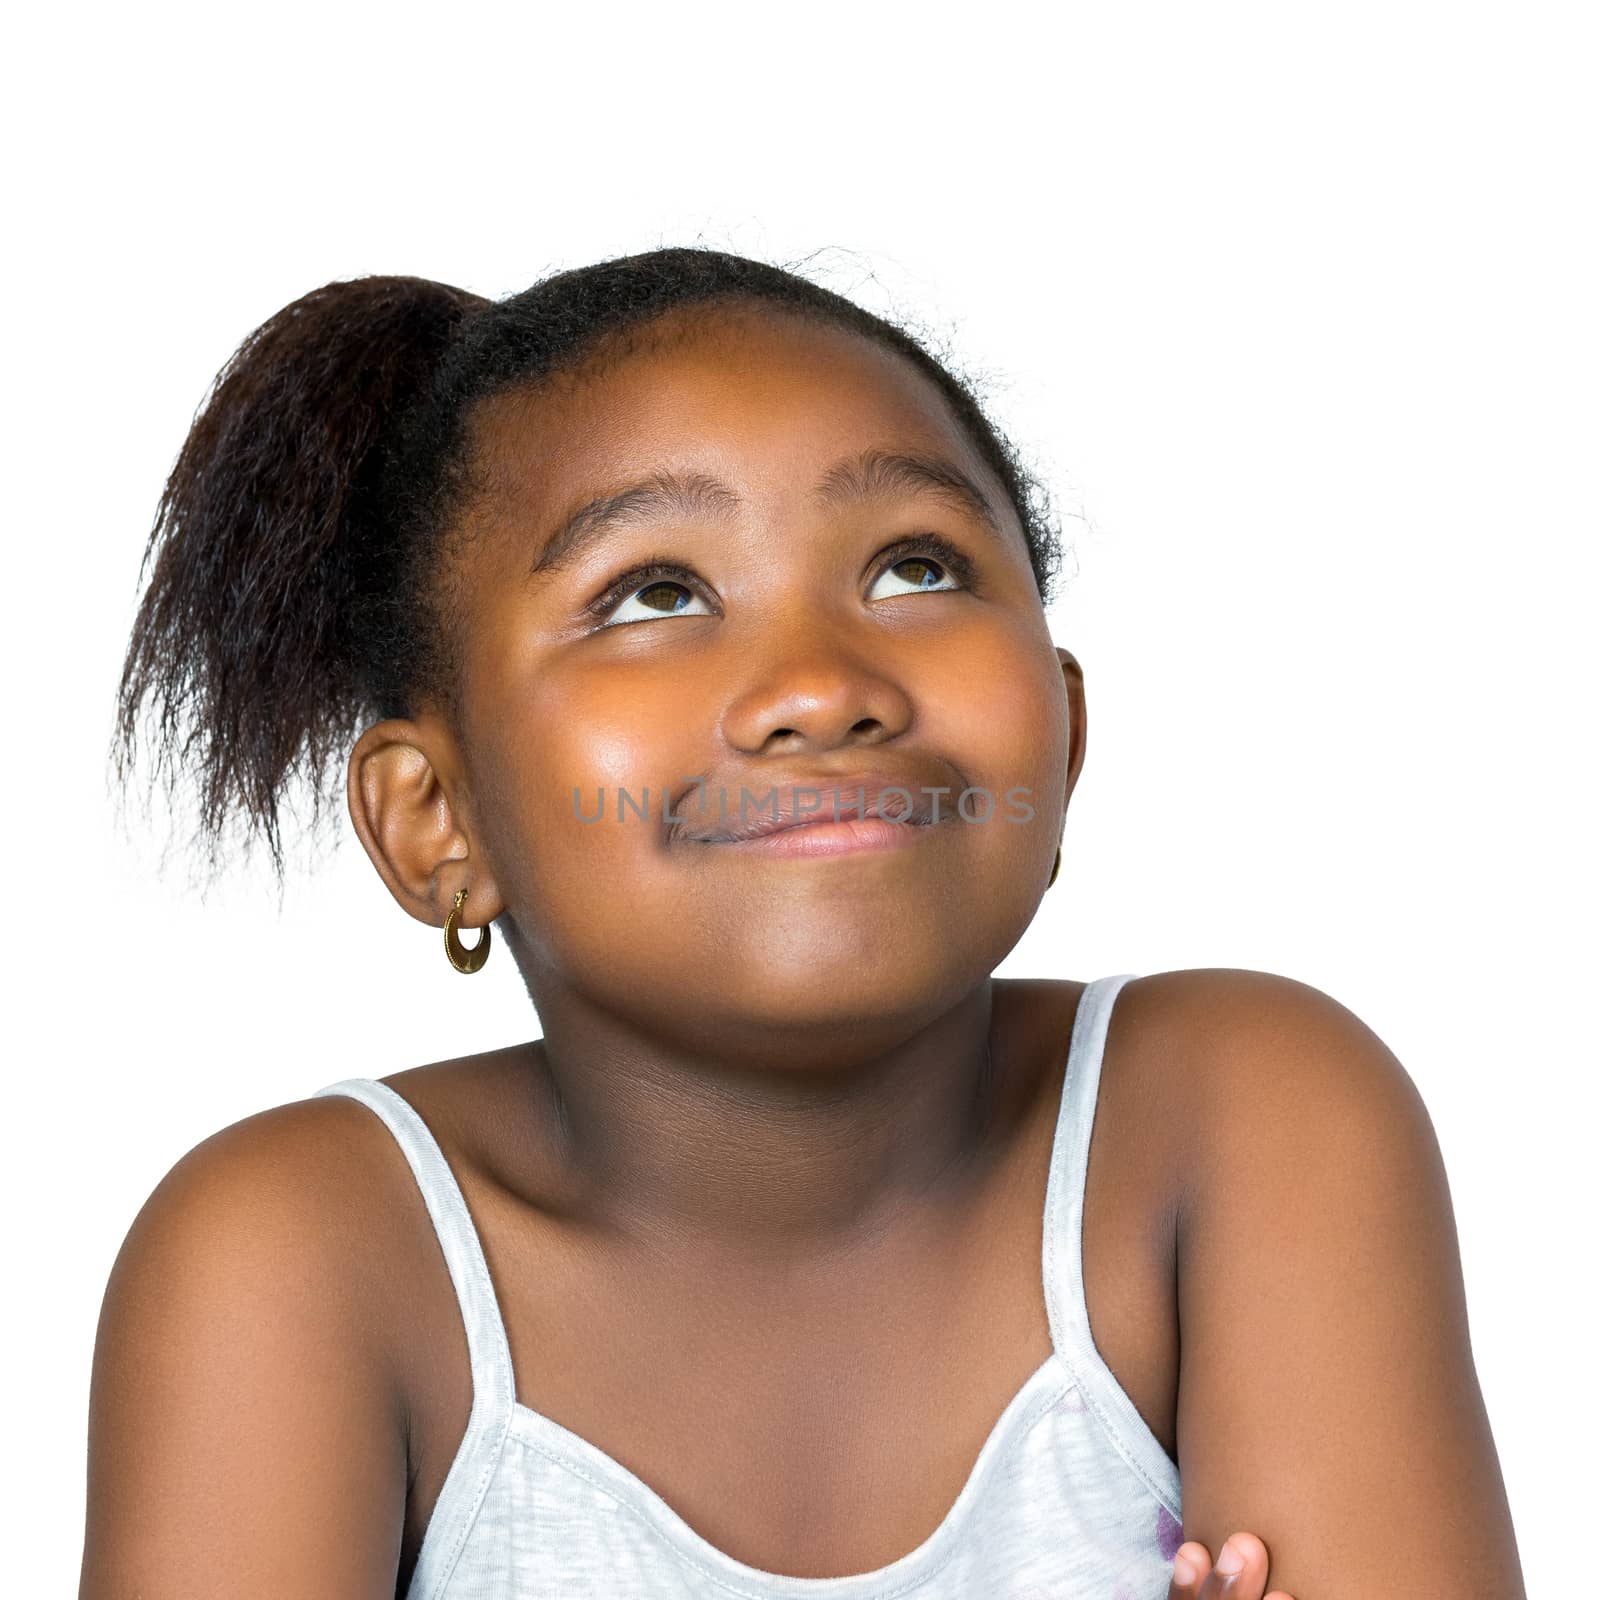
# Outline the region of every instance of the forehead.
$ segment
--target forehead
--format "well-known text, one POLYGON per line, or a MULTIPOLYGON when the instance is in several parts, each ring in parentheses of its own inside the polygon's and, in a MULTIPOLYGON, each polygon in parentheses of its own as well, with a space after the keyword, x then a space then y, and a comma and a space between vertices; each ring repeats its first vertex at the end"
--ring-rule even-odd
POLYGON ((526 529, 551 526, 573 503, 646 471, 677 468, 710 472, 757 498, 779 501, 788 493, 808 490, 821 467, 868 447, 924 449, 948 457, 987 487, 996 506, 1007 507, 1006 495, 934 383, 903 357, 863 335, 781 311, 741 306, 689 307, 627 334, 575 369, 534 391, 513 391, 482 402, 473 419, 474 460, 492 508, 526 529))

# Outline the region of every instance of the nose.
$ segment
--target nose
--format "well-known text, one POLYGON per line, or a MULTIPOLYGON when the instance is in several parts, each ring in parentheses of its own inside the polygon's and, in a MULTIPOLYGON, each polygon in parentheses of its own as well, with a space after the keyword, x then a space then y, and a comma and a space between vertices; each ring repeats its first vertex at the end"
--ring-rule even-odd
POLYGON ((898 736, 910 726, 913 713, 909 695, 886 663, 847 648, 818 628, 778 655, 767 655, 759 677, 743 686, 726 706, 721 721, 721 734, 730 747, 749 755, 829 749, 842 744, 877 745, 898 736))

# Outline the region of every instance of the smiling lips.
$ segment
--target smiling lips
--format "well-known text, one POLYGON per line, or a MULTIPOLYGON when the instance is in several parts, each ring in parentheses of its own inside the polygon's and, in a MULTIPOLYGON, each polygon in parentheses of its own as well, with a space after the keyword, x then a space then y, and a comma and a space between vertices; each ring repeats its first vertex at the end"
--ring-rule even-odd
POLYGON ((934 820, 929 795, 918 784, 877 773, 806 778, 783 784, 772 783, 740 791, 745 807, 722 828, 690 836, 693 843, 737 845, 743 852, 774 855, 821 856, 861 850, 903 847, 917 839, 934 820))

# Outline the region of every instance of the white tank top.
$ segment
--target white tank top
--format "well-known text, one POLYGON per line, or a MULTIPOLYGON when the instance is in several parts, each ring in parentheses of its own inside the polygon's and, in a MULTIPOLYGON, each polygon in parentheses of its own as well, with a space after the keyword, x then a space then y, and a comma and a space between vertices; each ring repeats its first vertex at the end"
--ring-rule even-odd
POLYGON ((1047 1179, 1041 1278, 1054 1350, 1013 1396, 984 1442, 962 1490, 934 1533, 898 1560, 870 1571, 822 1578, 775 1574, 738 1561, 700 1536, 639 1477, 588 1440, 518 1402, 508 1343, 479 1239, 456 1180, 428 1128, 403 1096, 373 1078, 349 1078, 315 1091, 360 1099, 385 1121, 412 1167, 439 1239, 465 1323, 474 1391, 469 1419, 425 1534, 406 1600, 676 1600, 680 1597, 759 1600, 1100 1600, 1165 1600, 1182 1535, 1178 1472, 1096 1349, 1089 1328, 1081 1267, 1081 1233, 1086 1166, 1107 1026, 1116 995, 1133 973, 1096 979, 1084 989, 1073 1028, 1047 1179))

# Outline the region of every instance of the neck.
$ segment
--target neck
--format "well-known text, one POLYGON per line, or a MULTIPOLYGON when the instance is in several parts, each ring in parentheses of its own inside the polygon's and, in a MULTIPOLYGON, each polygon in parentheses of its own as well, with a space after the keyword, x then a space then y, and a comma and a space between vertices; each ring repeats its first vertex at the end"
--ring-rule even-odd
POLYGON ((886 1018, 830 1029, 750 1029, 733 1024, 687 1039, 670 1039, 593 1005, 573 990, 542 984, 535 998, 546 1033, 531 1055, 566 1182, 587 1217, 620 1227, 635 1238, 681 1249, 772 1261, 833 1254, 890 1229, 898 1218, 957 1209, 989 1164, 1017 1105, 1019 1061, 1001 1029, 1002 991, 989 979, 932 1018, 886 1018))

